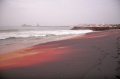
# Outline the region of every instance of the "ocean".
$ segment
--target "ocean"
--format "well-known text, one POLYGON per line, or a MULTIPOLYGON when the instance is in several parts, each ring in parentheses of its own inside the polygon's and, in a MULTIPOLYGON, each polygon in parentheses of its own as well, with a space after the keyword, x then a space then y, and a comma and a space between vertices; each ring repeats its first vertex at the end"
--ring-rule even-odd
POLYGON ((0 30, 0 40, 13 39, 29 38, 39 38, 37 37, 41 38, 53 36, 64 36, 77 35, 84 34, 90 32, 92 32, 92 30, 69 30, 72 28, 68 26, 63 27, 65 26, 60 26, 62 27, 58 26, 54 27, 56 26, 52 27, 53 26, 46 26, 44 27, 24 27, 24 29, 12 29, 0 30))

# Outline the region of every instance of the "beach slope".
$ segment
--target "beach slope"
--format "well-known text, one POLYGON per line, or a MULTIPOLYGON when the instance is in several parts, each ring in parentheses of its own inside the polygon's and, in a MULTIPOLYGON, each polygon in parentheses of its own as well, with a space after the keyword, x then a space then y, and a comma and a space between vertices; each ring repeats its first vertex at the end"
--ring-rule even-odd
POLYGON ((119 75, 120 73, 120 30, 109 30, 107 31, 97 32, 89 33, 85 35, 81 36, 77 36, 73 38, 66 39, 54 41, 42 44, 34 45, 36 46, 29 47, 12 52, 1 55, 0 56, 0 71, 1 79, 119 79, 120 77, 119 75))

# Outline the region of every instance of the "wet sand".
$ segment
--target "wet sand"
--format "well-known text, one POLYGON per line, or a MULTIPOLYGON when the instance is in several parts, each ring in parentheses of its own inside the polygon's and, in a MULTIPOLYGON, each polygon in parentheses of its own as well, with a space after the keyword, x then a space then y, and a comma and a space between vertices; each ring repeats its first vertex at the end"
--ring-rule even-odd
POLYGON ((41 44, 53 41, 62 40, 68 38, 70 38, 75 36, 77 35, 70 36, 72 35, 68 36, 55 36, 40 38, 32 38, 20 39, 16 39, 4 40, 0 40, 0 55, 15 51, 21 49, 33 46, 39 44, 41 44))
POLYGON ((67 39, 59 40, 54 41, 29 47, 18 50, 8 53, 1 55, 0 56, 0 71, 1 79, 119 79, 120 77, 120 30, 109 30, 107 31, 91 33, 87 34, 83 36, 75 36, 77 37, 67 39))

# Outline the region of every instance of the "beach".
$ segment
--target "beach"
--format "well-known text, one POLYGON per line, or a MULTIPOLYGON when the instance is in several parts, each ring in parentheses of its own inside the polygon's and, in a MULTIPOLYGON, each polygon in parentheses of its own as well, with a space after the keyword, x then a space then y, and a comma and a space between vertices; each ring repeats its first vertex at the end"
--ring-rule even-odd
MULTIPOLYGON (((97 32, 92 32, 79 37, 79 35, 72 37, 68 37, 58 40, 53 39, 49 42, 39 43, 40 42, 39 40, 35 41, 36 43, 32 46, 23 47, 19 49, 10 51, 11 52, 6 51, 4 51, 8 53, 2 54, 0 56, 0 71, 1 79, 119 79, 120 77, 120 30, 118 29, 114 30, 113 28, 113 30, 109 30, 97 32)), ((20 47, 20 43, 15 45, 20 47)), ((12 49, 15 47, 11 47, 12 49)))

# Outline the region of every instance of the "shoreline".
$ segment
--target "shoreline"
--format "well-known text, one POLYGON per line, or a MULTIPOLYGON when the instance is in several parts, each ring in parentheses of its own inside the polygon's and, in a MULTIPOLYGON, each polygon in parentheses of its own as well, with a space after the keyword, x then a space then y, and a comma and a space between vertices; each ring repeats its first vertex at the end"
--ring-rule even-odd
POLYGON ((24 79, 29 78, 33 79, 37 78, 46 79, 91 79, 116 79, 120 77, 119 75, 120 71, 120 66, 119 62, 120 56, 120 30, 107 30, 109 31, 105 31, 94 33, 88 33, 82 36, 77 36, 65 39, 49 42, 41 44, 38 44, 34 46, 18 50, 7 54, 1 55, 0 56, 0 73, 4 73, 3 78, 8 79, 12 78, 13 79, 24 79), (7 75, 7 77, 4 76, 7 75), (16 75, 19 74, 21 75, 16 75))
MULTIPOLYGON (((17 39, 18 40, 14 39, 11 40, 15 42, 12 42, 8 40, 7 39, 8 44, 4 44, 0 46, 0 55, 5 54, 7 53, 16 51, 22 49, 34 46, 34 45, 47 43, 50 42, 63 40, 71 38, 78 36, 82 36, 86 34, 88 33, 85 33, 85 34, 73 35, 59 36, 53 36, 41 38, 32 38, 20 39, 19 40, 17 39)), ((5 40, 4 42, 4 39, 2 43, 7 41, 5 40)))

